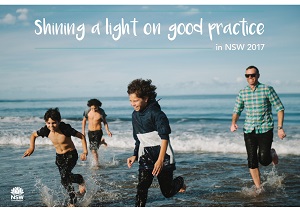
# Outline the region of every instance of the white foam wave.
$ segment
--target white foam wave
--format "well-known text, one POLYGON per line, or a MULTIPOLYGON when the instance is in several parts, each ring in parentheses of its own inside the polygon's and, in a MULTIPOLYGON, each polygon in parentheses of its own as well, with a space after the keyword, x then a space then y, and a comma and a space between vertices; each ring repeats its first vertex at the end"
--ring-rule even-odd
MULTIPOLYGON (((29 146, 30 140, 30 136, 19 136, 7 135, 9 136, 4 136, 0 137, 0 146, 10 145, 17 146, 29 146)), ((50 139, 46 138, 42 139, 43 138, 38 138, 37 137, 35 145, 52 145, 52 143, 50 139)))
MULTIPOLYGON (((222 153, 245 154, 246 150, 244 142, 242 135, 233 135, 229 136, 228 134, 216 134, 213 136, 188 133, 184 133, 180 135, 174 134, 171 138, 171 142, 174 152, 207 152, 222 153)), ((111 138, 104 134, 104 137, 109 147, 133 151, 135 144, 135 142, 132 136, 132 132, 129 130, 123 133, 115 133, 111 138)), ((272 147, 275 148, 278 154, 287 155, 300 155, 300 148, 298 139, 290 138, 284 140, 274 139, 272 147)), ((29 146, 30 134, 29 132, 28 135, 24 134, 14 135, 9 133, 5 133, 0 135, 0 146, 10 145, 19 146, 29 146)), ((38 137, 36 140, 36 145, 45 145, 47 146, 52 145, 51 139, 38 137)), ((77 149, 82 150, 82 143, 80 139, 73 137, 71 137, 77 149)), ((88 138, 87 139, 88 146, 89 145, 88 138)))
POLYGON ((0 123, 10 123, 21 122, 25 123, 32 122, 43 122, 44 124, 44 120, 42 118, 36 117, 0 117, 0 123))

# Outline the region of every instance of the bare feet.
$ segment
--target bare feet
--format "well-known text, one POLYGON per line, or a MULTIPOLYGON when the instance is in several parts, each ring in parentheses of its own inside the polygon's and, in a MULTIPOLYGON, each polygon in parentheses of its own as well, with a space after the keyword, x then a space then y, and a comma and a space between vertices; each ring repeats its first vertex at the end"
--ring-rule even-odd
POLYGON ((264 193, 264 191, 263 187, 255 187, 255 194, 258 195, 262 193, 263 191, 264 193))
POLYGON ((98 163, 94 163, 92 166, 92 169, 96 170, 100 169, 100 166, 99 161, 98 163))
POLYGON ((83 183, 79 185, 79 190, 76 195, 76 196, 80 197, 84 196, 84 195, 86 192, 86 187, 85 183, 83 183))
POLYGON ((100 145, 102 145, 102 144, 106 147, 107 147, 107 143, 106 143, 104 138, 102 138, 100 145))
POLYGON ((75 207, 75 204, 68 204, 68 207, 75 207))
POLYGON ((184 193, 186 190, 186 185, 184 183, 182 187, 179 191, 180 193, 184 193))
POLYGON ((100 168, 100 166, 96 165, 97 166, 93 166, 92 169, 93 170, 99 170, 100 168))
POLYGON ((271 151, 272 161, 273 165, 277 165, 278 163, 278 156, 274 148, 272 148, 271 151))

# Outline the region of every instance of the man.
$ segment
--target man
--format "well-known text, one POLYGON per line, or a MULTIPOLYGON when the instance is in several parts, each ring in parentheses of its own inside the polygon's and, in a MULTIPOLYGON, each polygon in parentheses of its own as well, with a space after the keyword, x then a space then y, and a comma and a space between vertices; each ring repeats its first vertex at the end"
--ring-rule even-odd
POLYGON ((278 158, 275 149, 271 148, 273 140, 273 132, 274 124, 272 114, 272 105, 276 110, 278 118, 277 128, 278 138, 283 139, 286 135, 283 128, 284 114, 284 107, 273 87, 260 83, 258 80, 260 76, 258 68, 254 66, 249 66, 246 70, 245 76, 249 85, 240 91, 236 99, 235 105, 232 117, 231 131, 233 132, 237 130, 238 126, 236 124, 244 108, 246 109, 246 117, 243 130, 244 130, 244 137, 248 158, 248 166, 255 186, 258 191, 261 191, 261 183, 258 163, 267 167, 272 161, 274 165, 278 164, 278 158))
POLYGON ((98 99, 90 99, 87 104, 89 108, 88 110, 84 111, 82 123, 82 134, 85 135, 85 128, 87 120, 89 122, 88 126, 89 148, 91 151, 93 155, 96 168, 97 167, 99 167, 98 154, 97 150, 98 150, 101 144, 103 144, 107 147, 107 144, 104 139, 105 138, 102 138, 103 134, 101 122, 102 122, 109 137, 112 137, 112 133, 110 132, 106 118, 106 116, 105 111, 101 108, 102 104, 98 99))

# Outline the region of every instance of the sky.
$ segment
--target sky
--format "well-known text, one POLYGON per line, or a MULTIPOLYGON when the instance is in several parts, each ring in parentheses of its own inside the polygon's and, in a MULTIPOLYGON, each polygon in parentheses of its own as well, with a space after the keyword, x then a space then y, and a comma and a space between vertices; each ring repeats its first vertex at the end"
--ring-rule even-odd
POLYGON ((246 67, 256 65, 260 71, 260 82, 273 86, 278 93, 300 93, 300 39, 300 5, 203 5, 183 4, 165 5, 119 5, 61 5, 13 4, 0 6, 0 100, 11 99, 59 98, 78 97, 127 96, 127 85, 136 78, 151 79, 157 87, 158 95, 228 94, 235 94, 247 84, 244 76, 246 67), (52 27, 60 24, 67 29, 67 25, 74 25, 74 31, 69 34, 53 32, 52 27), (240 46, 235 50, 230 50, 228 46, 240 46), (176 25, 176 38, 173 30, 176 25), (43 25, 48 25, 47 31, 43 25))

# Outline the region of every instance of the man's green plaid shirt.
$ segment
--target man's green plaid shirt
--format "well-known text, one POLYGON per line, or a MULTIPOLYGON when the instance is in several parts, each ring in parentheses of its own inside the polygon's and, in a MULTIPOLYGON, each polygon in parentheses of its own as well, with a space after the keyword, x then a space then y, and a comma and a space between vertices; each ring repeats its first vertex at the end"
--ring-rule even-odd
POLYGON ((274 125, 272 113, 272 107, 273 105, 277 112, 281 111, 279 110, 284 110, 284 106, 273 88, 273 87, 264 84, 258 83, 253 91, 248 84, 244 89, 240 90, 239 94, 236 99, 234 110, 233 112, 240 116, 245 107, 246 111, 246 117, 244 125, 244 133, 251 133, 254 129, 257 134, 264 133, 272 129, 273 129, 274 125))

